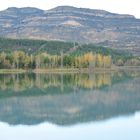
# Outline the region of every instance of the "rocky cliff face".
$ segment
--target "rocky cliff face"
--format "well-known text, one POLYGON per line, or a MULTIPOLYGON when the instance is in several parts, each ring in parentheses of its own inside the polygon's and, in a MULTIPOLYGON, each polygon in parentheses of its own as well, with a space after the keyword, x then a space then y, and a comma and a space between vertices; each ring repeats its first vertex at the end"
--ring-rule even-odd
POLYGON ((122 15, 111 13, 101 10, 97 10, 78 8, 66 6, 60 6, 46 11, 35 8, 25 7, 27 8, 18 8, 12 7, 0 12, 0 36, 6 37, 19 38, 33 38, 37 39, 58 40, 75 41, 83 43, 95 43, 103 45, 109 47, 120 49, 124 49, 130 51, 135 53, 133 54, 140 54, 140 19, 136 19, 133 15, 122 15))

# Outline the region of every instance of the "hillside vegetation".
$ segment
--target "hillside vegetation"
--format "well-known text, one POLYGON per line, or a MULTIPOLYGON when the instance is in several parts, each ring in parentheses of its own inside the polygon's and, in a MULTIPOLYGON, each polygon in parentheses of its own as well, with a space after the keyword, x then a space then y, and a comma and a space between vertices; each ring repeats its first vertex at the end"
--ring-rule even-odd
POLYGON ((30 68, 32 69, 37 68, 58 68, 63 66, 64 67, 71 68, 69 67, 76 68, 92 68, 97 67, 104 68, 102 67, 109 68, 110 68, 112 64, 118 65, 119 66, 128 65, 132 66, 133 65, 137 66, 140 65, 140 61, 138 57, 133 57, 132 55, 122 51, 119 51, 92 44, 80 44, 71 42, 53 41, 36 40, 20 39, 16 39, 0 38, 0 67, 1 69, 6 68, 10 68, 17 69, 21 68, 25 69, 30 68))

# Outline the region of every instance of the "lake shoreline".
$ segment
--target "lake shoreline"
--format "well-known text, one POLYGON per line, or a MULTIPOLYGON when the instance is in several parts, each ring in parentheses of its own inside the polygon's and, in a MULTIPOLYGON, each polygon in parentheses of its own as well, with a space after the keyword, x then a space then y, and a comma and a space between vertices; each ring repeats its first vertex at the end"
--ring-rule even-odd
POLYGON ((0 74, 9 74, 12 73, 10 74, 14 73, 12 74, 21 73, 90 73, 95 72, 93 73, 107 72, 122 71, 130 71, 134 70, 136 71, 140 71, 140 66, 123 66, 117 67, 119 66, 114 66, 110 68, 96 68, 92 69, 84 68, 57 68, 51 69, 53 68, 49 69, 27 69, 29 70, 21 69, 0 69, 0 74))

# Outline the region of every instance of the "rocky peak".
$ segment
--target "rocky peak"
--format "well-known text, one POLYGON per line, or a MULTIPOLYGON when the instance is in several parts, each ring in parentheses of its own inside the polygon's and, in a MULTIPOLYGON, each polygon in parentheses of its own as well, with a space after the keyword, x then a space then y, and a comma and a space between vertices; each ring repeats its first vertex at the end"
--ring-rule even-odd
POLYGON ((44 13, 44 11, 40 9, 31 7, 18 8, 14 7, 10 7, 5 10, 1 12, 1 13, 5 15, 10 15, 8 16, 13 15, 18 15, 16 14, 25 15, 35 15, 36 14, 37 15, 43 13, 44 13))
POLYGON ((57 7, 56 7, 52 9, 46 11, 46 13, 56 13, 58 14, 63 13, 67 13, 65 14, 70 13, 81 14, 93 16, 108 18, 135 18, 133 15, 123 14, 120 15, 120 14, 111 13, 104 10, 93 9, 85 8, 78 8, 70 6, 59 6, 57 7))

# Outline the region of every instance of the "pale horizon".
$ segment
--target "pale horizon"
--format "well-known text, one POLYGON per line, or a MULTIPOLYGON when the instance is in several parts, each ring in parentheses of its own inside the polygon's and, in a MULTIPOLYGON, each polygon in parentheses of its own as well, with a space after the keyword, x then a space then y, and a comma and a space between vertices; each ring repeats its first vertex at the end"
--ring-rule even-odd
POLYGON ((79 8, 84 8, 95 9, 104 10, 113 13, 123 14, 127 14, 135 16, 136 18, 140 18, 140 11, 139 4, 140 6, 140 1, 136 0, 85 0, 87 1, 81 0, 73 0, 75 1, 67 0, 54 0, 50 2, 49 0, 23 0, 3 0, 5 1, 0 0, 1 4, 2 3, 0 6, 0 11, 4 10, 10 7, 15 7, 19 8, 26 7, 33 7, 38 8, 44 10, 46 10, 54 8, 58 6, 71 6, 79 8))

